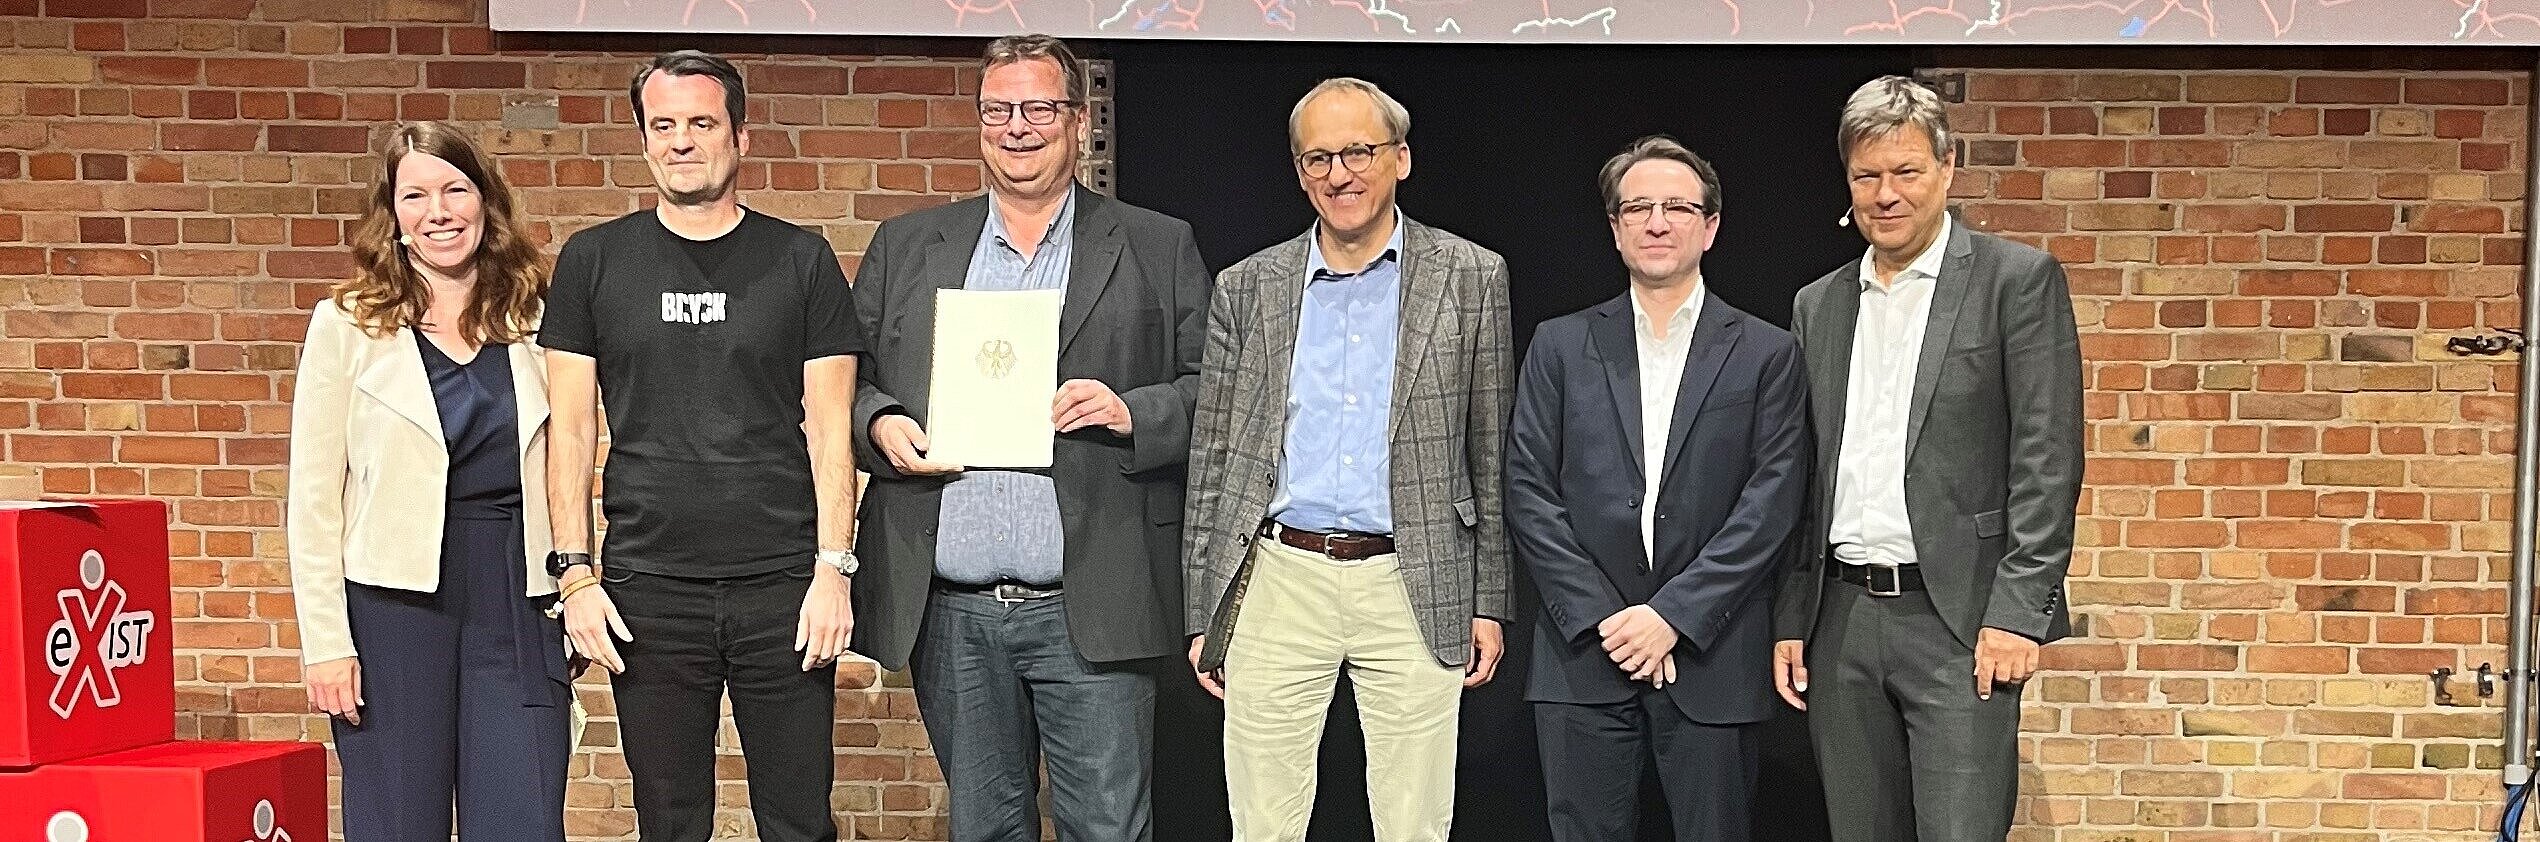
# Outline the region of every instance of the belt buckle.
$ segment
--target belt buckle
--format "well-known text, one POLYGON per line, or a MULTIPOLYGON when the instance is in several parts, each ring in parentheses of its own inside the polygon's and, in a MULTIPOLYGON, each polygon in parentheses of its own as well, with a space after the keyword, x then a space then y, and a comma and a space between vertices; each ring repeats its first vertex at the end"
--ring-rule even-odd
POLYGON ((1317 533, 1321 543, 1320 552, 1328 558, 1336 560, 1343 560, 1334 550, 1336 539, 1342 538, 1340 533, 1317 533))
POLYGON ((1019 595, 1020 587, 1012 584, 1000 583, 994 586, 991 596, 1001 603, 1011 605, 1027 601, 1024 597, 1019 595))
POLYGON ((1869 595, 1877 597, 1899 597, 1903 594, 1900 568, 1898 564, 1873 562, 1865 565, 1865 582, 1869 595), (1881 572, 1886 575, 1887 587, 1882 589, 1880 585, 1881 572))

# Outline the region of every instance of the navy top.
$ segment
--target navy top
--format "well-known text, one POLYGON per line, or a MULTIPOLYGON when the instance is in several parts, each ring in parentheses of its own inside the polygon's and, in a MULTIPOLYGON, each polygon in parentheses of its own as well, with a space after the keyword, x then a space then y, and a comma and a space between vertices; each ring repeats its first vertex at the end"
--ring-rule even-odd
POLYGON ((450 358, 428 338, 418 333, 416 339, 434 396, 448 451, 447 518, 511 520, 521 514, 520 460, 517 454, 517 409, 506 344, 483 345, 473 360, 463 365, 450 358))

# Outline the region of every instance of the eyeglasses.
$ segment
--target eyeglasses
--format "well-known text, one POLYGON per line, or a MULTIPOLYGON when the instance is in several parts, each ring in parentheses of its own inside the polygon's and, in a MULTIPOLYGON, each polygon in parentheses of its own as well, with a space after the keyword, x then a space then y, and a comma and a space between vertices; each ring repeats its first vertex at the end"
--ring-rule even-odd
POLYGON ((1671 200, 1661 201, 1635 200, 1622 203, 1611 212, 1618 221, 1626 225, 1639 225, 1648 222, 1653 211, 1663 212, 1667 221, 1672 224, 1681 225, 1691 224, 1699 217, 1707 216, 1709 212, 1704 204, 1687 200, 1671 200))
POLYGON ((1363 173, 1371 166, 1379 150, 1387 147, 1399 145, 1401 140, 1372 144, 1354 144, 1336 152, 1312 150, 1296 155, 1294 159, 1307 177, 1321 178, 1329 175, 1335 158, 1350 173, 1363 173))
POLYGON ((981 100, 978 110, 982 124, 990 126, 1006 126, 1018 112, 1028 125, 1042 126, 1053 124, 1062 111, 1078 104, 1073 100, 1031 100, 1019 101, 981 100))

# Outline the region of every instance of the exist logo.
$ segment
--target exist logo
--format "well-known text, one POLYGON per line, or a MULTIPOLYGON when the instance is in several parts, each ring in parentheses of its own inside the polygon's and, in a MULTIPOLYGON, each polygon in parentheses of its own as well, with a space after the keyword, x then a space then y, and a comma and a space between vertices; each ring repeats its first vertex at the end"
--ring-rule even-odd
POLYGON ((286 831, 278 827, 275 807, 269 799, 260 799, 254 809, 253 818, 253 830, 256 835, 250 842, 292 842, 292 836, 286 831))
POLYGON ((92 548, 80 560, 81 589, 66 589, 56 592, 63 617, 48 629, 41 643, 45 663, 58 679, 49 700, 51 709, 61 718, 69 719, 84 694, 101 709, 119 705, 123 699, 113 671, 145 662, 148 636, 158 619, 147 611, 125 612, 128 594, 120 584, 107 579, 103 555, 92 548))
POLYGON ((1018 365, 1019 356, 1012 343, 1001 339, 991 339, 983 342, 974 360, 981 374, 990 379, 1002 379, 1011 374, 1018 365))
POLYGON ((52 815, 46 825, 44 842, 90 842, 90 829, 84 817, 75 812, 64 810, 52 815))

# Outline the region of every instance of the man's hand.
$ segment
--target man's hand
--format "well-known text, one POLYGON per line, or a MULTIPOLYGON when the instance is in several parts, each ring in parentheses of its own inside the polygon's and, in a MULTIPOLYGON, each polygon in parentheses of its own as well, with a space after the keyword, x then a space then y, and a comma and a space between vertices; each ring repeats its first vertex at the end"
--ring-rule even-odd
MULTIPOLYGON (((564 620, 566 632, 576 651, 614 673, 622 673, 626 668, 611 637, 629 642, 635 639, 601 584, 596 583, 579 590, 564 601, 564 620)), ((583 567, 578 574, 569 569, 564 585, 596 574, 583 567)))
POLYGON ((1804 697, 1808 684, 1808 670, 1805 664, 1805 644, 1803 640, 1792 639, 1776 641, 1773 651, 1773 664, 1775 688, 1786 703, 1799 710, 1807 710, 1807 704, 1804 697))
POLYGON ((962 471, 962 466, 929 460, 923 455, 931 446, 928 437, 912 418, 906 415, 892 413, 875 416, 869 432, 874 445, 899 472, 908 476, 938 476, 962 471))
POLYGON ((1503 631, 1499 622, 1489 618, 1477 617, 1472 620, 1473 651, 1468 660, 1463 687, 1469 689, 1487 684, 1495 675, 1496 667, 1504 653, 1503 631))
POLYGON ((1099 381, 1088 379, 1073 379, 1062 384, 1054 399, 1052 417, 1056 431, 1063 433, 1098 424, 1119 436, 1130 436, 1134 424, 1126 405, 1112 389, 1099 381))
POLYGON ((357 658, 348 656, 308 665, 303 672, 312 708, 327 715, 341 718, 354 727, 360 724, 359 709, 362 703, 360 668, 357 658))
POLYGON ((1196 679, 1201 686, 1214 697, 1222 701, 1225 696, 1222 667, 1216 670, 1202 671, 1198 667, 1205 641, 1205 636, 1194 636, 1190 643, 1188 659, 1196 679))
POLYGON ((1994 686, 1998 684, 2018 684, 2028 679, 2037 667, 2040 644, 2026 637, 1996 628, 1980 628, 1974 655, 1974 678, 1978 698, 1989 700, 1994 686))
POLYGON ((1673 651, 1680 637, 1677 631, 1652 608, 1644 604, 1626 608, 1601 621, 1597 627, 1609 657, 1635 681, 1645 681, 1662 674, 1665 657, 1673 651))
POLYGON ((805 594, 798 618, 794 649, 805 654, 801 669, 807 671, 829 665, 847 652, 853 628, 853 613, 850 600, 850 580, 829 565, 816 563, 811 583, 805 594))

